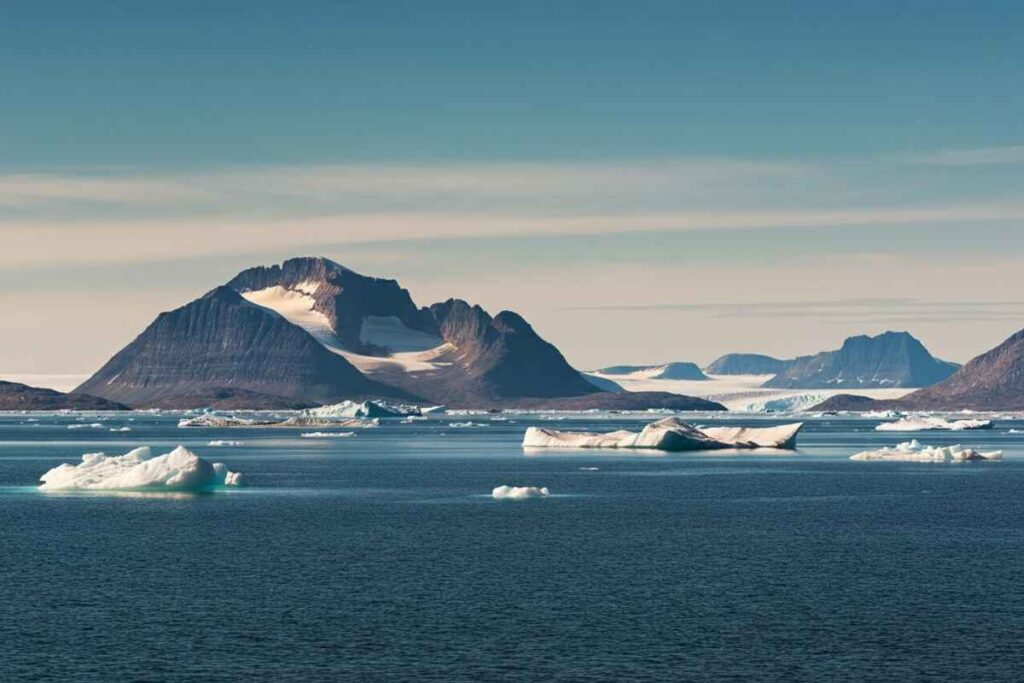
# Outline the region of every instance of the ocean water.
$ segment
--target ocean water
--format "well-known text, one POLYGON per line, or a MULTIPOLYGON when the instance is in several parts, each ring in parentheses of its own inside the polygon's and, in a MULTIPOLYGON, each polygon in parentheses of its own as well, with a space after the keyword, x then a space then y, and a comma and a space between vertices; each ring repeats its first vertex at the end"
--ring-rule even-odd
POLYGON ((485 416, 387 424, 346 439, 301 439, 298 431, 263 429, 178 429, 172 416, 137 415, 102 418, 101 427, 66 428, 96 422, 94 417, 9 415, 0 417, 0 680, 11 681, 630 680, 755 681, 1020 681, 1024 675, 1024 433, 1024 424, 1001 420, 993 431, 918 435, 923 442, 1006 450, 1006 461, 958 465, 850 462, 850 453, 912 436, 872 432, 873 420, 811 420, 795 454, 684 454, 653 457, 593 453, 526 456, 518 445, 526 425, 610 429, 640 424, 618 415, 551 422, 525 415, 492 422, 485 416), (248 488, 194 496, 42 494, 34 488, 41 472, 88 452, 122 453, 141 444, 164 452, 179 443, 246 475, 248 488), (488 493, 499 484, 549 486, 547 499, 495 502, 488 493), (215 439, 243 440, 244 447, 207 447, 215 439), (489 425, 454 429, 449 423, 468 419, 489 425))

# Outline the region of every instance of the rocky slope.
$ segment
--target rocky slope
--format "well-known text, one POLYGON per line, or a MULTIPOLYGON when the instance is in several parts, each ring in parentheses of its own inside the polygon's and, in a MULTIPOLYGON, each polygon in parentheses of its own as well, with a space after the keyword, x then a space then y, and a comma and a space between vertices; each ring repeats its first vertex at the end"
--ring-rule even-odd
POLYGON ((844 395, 834 397, 824 404, 828 409, 841 410, 859 410, 885 408, 896 408, 906 410, 1024 410, 1024 329, 992 349, 973 359, 944 381, 912 393, 896 401, 865 403, 844 395))
POLYGON ((127 410, 127 406, 99 397, 86 394, 67 394, 50 389, 35 387, 13 382, 0 381, 0 411, 14 411, 95 410, 127 410))
POLYGON ((231 288, 221 287, 174 311, 160 314, 150 326, 74 392, 92 394, 137 407, 205 407, 218 393, 238 399, 232 407, 277 407, 291 403, 322 403, 350 398, 391 397, 410 398, 405 392, 369 380, 342 357, 326 349, 307 333, 272 311, 250 304, 231 288))
POLYGON ((925 387, 944 380, 957 370, 957 364, 935 359, 916 338, 905 332, 887 332, 874 337, 860 336, 847 338, 840 349, 797 358, 763 386, 773 388, 880 388, 925 387))
POLYGON ((731 353, 720 357, 703 369, 706 373, 714 375, 753 375, 776 374, 784 371, 793 361, 781 360, 767 355, 740 353, 731 353))

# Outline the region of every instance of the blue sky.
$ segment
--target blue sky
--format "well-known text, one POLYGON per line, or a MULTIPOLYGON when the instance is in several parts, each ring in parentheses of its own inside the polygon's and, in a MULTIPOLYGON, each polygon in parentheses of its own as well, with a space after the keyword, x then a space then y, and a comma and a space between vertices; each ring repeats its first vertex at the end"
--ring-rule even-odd
POLYGON ((1018 3, 884 2, 556 2, 476 2, 194 3, 21 3, 5 6, 0 22, 0 315, 10 326, 0 343, 8 372, 90 372, 159 312, 185 302, 247 266, 302 254, 325 254, 369 274, 399 278, 422 304, 451 295, 521 312, 580 365, 710 359, 720 352, 743 350, 792 355, 835 346, 848 334, 906 327, 939 354, 963 361, 1024 325, 1016 309, 1024 220, 1024 8, 1018 3), (79 319, 91 332, 70 349, 53 328, 79 319))

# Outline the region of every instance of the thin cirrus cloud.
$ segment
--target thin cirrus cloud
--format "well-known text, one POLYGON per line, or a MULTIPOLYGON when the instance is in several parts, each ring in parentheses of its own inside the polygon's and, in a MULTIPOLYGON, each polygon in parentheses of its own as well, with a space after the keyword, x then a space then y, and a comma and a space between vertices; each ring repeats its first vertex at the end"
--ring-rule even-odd
POLYGON ((389 165, 385 164, 288 166, 219 169, 188 172, 139 174, 123 171, 67 174, 23 173, 0 175, 0 203, 11 206, 34 206, 45 209, 46 204, 60 201, 159 205, 182 201, 226 203, 255 196, 277 199, 284 197, 335 201, 339 196, 370 195, 380 200, 439 195, 483 196, 491 199, 502 196, 521 197, 545 195, 572 196, 606 192, 697 191, 704 193, 717 187, 733 191, 771 181, 806 182, 826 176, 823 170, 812 165, 793 162, 722 159, 686 159, 682 160, 599 163, 522 163, 389 165))
MULTIPOLYGON (((1024 220, 1024 201, 980 187, 927 189, 927 172, 907 183, 908 165, 885 159, 822 162, 736 159, 680 159, 603 162, 521 162, 278 166, 139 173, 124 169, 0 175, 1 236, 0 267, 158 262, 241 252, 259 255, 318 251, 336 245, 432 239, 465 240, 499 237, 578 236, 721 230, 826 229, 880 226, 911 229, 932 226, 1024 220)), ((933 153, 936 159, 1010 159, 1024 148, 933 153)))
POLYGON ((966 166, 1011 165, 1024 164, 1024 145, 1005 146, 955 150, 946 150, 917 155, 910 155, 900 158, 905 162, 924 165, 943 166, 966 166))
POLYGON ((347 214, 292 218, 232 217, 117 222, 100 220, 64 223, 44 221, 0 222, 5 248, 0 254, 0 266, 12 267, 45 264, 148 262, 166 260, 170 254, 182 258, 204 255, 310 250, 332 245, 399 241, 417 239, 469 239, 498 236, 587 235, 721 229, 824 228, 881 225, 920 227, 952 222, 1024 220, 1024 204, 1006 204, 835 210, 775 211, 707 211, 651 213, 532 215, 488 213, 432 213, 426 212, 347 214))

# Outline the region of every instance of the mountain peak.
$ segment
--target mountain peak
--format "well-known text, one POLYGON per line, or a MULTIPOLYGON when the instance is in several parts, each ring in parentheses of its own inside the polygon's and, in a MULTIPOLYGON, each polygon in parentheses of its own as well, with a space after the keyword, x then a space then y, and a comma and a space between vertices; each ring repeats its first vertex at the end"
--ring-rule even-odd
POLYGON ((775 377, 763 386, 775 388, 821 388, 924 387, 943 380, 956 371, 958 365, 934 358, 919 340, 906 332, 888 331, 875 336, 863 335, 852 336, 845 339, 840 349, 797 358, 775 377))

